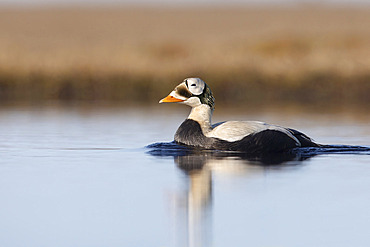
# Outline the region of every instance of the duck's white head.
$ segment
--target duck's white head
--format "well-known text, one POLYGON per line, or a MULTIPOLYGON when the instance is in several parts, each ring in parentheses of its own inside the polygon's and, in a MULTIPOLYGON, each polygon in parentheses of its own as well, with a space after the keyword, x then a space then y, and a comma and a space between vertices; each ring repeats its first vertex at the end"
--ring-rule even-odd
POLYGON ((204 81, 199 78, 187 78, 181 83, 177 86, 175 88, 168 96, 159 101, 159 103, 174 102, 182 103, 190 106, 195 107, 204 104, 208 105, 212 109, 214 109, 215 100, 209 87, 204 81))

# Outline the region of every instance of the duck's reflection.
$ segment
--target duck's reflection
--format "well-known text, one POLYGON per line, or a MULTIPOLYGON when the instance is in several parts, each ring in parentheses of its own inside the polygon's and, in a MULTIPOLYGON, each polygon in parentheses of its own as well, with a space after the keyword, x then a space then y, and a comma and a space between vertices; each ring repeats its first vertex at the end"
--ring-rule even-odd
POLYGON ((189 165, 194 168, 185 171, 189 180, 188 187, 186 193, 186 203, 182 209, 187 216, 186 221, 186 228, 181 228, 187 232, 186 233, 187 238, 185 242, 188 242, 187 246, 211 246, 212 217, 211 218, 212 208, 212 174, 210 169, 206 166, 204 164, 202 160, 195 156, 181 156, 175 158, 175 162, 180 166, 183 164, 189 165))
POLYGON ((173 219, 175 223, 175 240, 176 246, 189 246, 193 247, 198 246, 212 246, 212 210, 213 176, 224 176, 227 174, 232 174, 232 176, 246 176, 248 177, 271 171, 284 170, 287 168, 298 168, 302 166, 302 161, 309 159, 317 155, 332 153, 333 154, 347 154, 370 153, 370 147, 351 146, 341 145, 328 145, 317 148, 300 148, 288 153, 282 153, 253 155, 244 153, 224 152, 192 149, 172 143, 157 143, 147 146, 150 150, 148 153, 154 156, 168 157, 172 157, 178 167, 185 175, 186 185, 185 192, 181 192, 176 195, 172 201, 175 206, 174 210, 173 219))
POLYGON ((212 241, 212 213, 213 175, 222 176, 229 174, 236 176, 252 176, 270 169, 281 169, 288 166, 291 167, 300 163, 300 160, 308 158, 292 153, 282 154, 253 156, 241 153, 222 152, 190 149, 186 147, 173 143, 158 143, 148 146, 150 155, 157 156, 173 157, 174 161, 183 174, 186 182, 185 190, 177 191, 170 201, 172 208, 172 220, 174 228, 172 236, 173 236, 174 246, 204 247, 213 246, 212 241))
POLYGON ((223 175, 227 174, 249 176, 264 172, 270 169, 281 169, 288 166, 290 167, 299 164, 301 160, 311 157, 311 155, 300 155, 303 153, 287 153, 255 155, 231 152, 220 152, 208 150, 203 150, 189 149, 188 147, 180 146, 173 142, 169 143, 156 143, 148 146, 150 155, 157 156, 173 157, 175 162, 180 170, 185 174, 186 186, 185 191, 177 192, 171 201, 171 205, 174 205, 172 219, 174 228, 173 233, 175 246, 203 247, 212 246, 212 209, 213 175, 218 174, 223 175))
MULTIPOLYGON (((174 160, 179 169, 185 173, 187 182, 187 187, 185 192, 181 192, 182 196, 173 197, 178 201, 173 204, 178 206, 174 215, 176 224, 176 246, 190 246, 188 247, 212 246, 212 206, 212 176, 215 174, 226 175, 224 174, 241 175, 246 176, 265 172, 266 170, 271 168, 271 166, 265 167, 266 164, 259 161, 251 160, 238 156, 232 155, 226 156, 225 154, 205 152, 194 152, 187 154, 183 154, 178 156, 174 155, 174 160)), ((278 165, 284 167, 294 165, 297 163, 286 163, 278 165)), ((277 159, 276 156, 273 160, 277 159)))

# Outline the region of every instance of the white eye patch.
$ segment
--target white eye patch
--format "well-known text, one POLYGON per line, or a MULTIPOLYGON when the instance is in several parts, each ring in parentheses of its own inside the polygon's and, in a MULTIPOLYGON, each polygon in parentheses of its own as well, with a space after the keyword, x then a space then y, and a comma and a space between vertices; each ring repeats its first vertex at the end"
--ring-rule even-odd
POLYGON ((205 86, 205 84, 201 79, 197 78, 189 78, 185 80, 187 83, 188 88, 190 92, 194 95, 198 95, 202 94, 205 86))

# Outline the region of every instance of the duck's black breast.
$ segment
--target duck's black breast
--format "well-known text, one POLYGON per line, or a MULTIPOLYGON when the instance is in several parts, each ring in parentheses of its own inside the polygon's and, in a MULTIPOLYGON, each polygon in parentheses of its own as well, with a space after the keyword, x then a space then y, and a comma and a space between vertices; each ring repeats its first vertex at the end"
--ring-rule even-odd
POLYGON ((175 135, 175 141, 180 144, 208 149, 212 149, 234 151, 241 151, 251 153, 280 152, 285 152, 300 145, 285 133, 277 130, 266 130, 251 134, 238 141, 232 142, 215 138, 206 137, 203 133, 199 123, 191 119, 187 119, 179 127, 175 135))
POLYGON ((203 134, 201 127, 199 123, 191 119, 186 119, 179 127, 175 134, 174 140, 178 143, 182 144, 196 147, 200 147, 208 149, 213 149, 214 144, 215 146, 216 139, 207 137, 203 134))

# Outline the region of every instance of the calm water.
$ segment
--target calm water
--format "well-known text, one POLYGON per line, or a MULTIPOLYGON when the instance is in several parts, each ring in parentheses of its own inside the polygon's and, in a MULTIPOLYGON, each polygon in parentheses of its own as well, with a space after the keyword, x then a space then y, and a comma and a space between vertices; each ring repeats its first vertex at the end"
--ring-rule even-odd
MULTIPOLYGON (((329 154, 319 155, 300 161, 291 161, 269 166, 237 157, 205 153, 178 156, 173 153, 155 154, 146 146, 151 143, 171 141, 175 130, 189 112, 185 106, 164 106, 160 108, 124 109, 120 108, 52 107, 34 108, 14 107, 0 109, 0 199, 0 246, 205 246, 305 246, 309 247, 370 246, 370 153, 354 154, 329 154)), ((215 113, 214 120, 260 120, 298 129, 312 136, 317 142, 332 144, 370 145, 370 117, 347 114, 291 114, 279 112, 247 113, 225 113, 215 113)))

